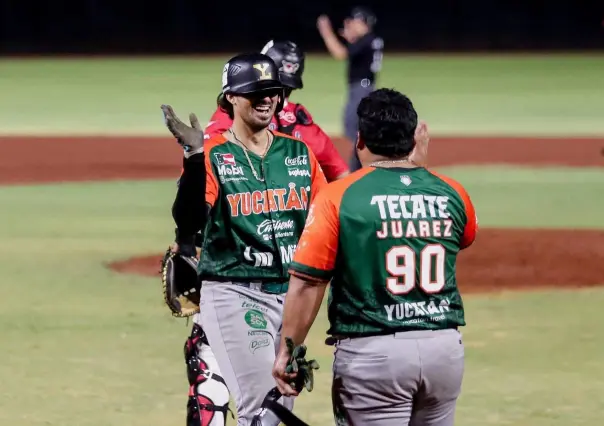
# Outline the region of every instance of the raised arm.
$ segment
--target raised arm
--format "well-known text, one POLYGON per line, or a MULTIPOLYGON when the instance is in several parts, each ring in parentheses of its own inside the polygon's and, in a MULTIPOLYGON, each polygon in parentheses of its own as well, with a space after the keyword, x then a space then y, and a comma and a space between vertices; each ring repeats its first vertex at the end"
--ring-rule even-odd
POLYGON ((204 153, 204 134, 195 115, 191 113, 189 117, 191 126, 187 125, 180 120, 169 105, 162 105, 166 126, 184 149, 183 170, 179 182, 176 197, 172 206, 172 215, 177 227, 176 242, 181 249, 195 252, 195 234, 204 227, 208 213, 207 204, 213 204, 217 193, 217 185, 204 153))
POLYGON ((348 56, 348 52, 346 46, 342 43, 340 41, 337 36, 333 30, 331 23, 329 19, 326 15, 321 15, 317 20, 317 27, 322 38, 328 50, 333 57, 339 60, 345 60, 348 56))

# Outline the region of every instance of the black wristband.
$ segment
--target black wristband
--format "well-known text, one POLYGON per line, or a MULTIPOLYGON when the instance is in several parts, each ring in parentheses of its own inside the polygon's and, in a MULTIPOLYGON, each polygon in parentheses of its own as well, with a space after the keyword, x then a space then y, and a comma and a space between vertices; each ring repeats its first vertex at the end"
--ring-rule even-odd
POLYGON ((179 252, 185 255, 190 256, 196 256, 195 243, 196 234, 184 234, 180 232, 178 228, 176 228, 175 231, 176 236, 175 240, 179 248, 179 252))

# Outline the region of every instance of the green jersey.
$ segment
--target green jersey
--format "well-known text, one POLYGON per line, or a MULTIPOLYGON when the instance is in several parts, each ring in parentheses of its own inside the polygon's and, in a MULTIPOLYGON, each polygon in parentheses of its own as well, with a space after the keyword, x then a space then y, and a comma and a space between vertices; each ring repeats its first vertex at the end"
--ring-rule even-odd
POLYGON ((308 207, 318 189, 327 182, 313 154, 304 142, 274 131, 274 139, 266 155, 262 158, 236 144, 219 134, 205 143, 206 189, 206 201, 212 206, 205 229, 201 260, 198 265, 198 273, 205 280, 260 281, 271 283, 286 283, 289 278, 288 269, 307 216, 308 207))
POLYGON ((463 303, 456 283, 456 259, 459 251, 474 242, 477 226, 474 208, 467 193, 459 183, 423 168, 369 168, 359 170, 348 177, 328 185, 313 203, 306 230, 301 239, 290 272, 306 279, 332 279, 329 304, 330 335, 361 336, 388 334, 401 331, 448 328, 465 325, 463 303))

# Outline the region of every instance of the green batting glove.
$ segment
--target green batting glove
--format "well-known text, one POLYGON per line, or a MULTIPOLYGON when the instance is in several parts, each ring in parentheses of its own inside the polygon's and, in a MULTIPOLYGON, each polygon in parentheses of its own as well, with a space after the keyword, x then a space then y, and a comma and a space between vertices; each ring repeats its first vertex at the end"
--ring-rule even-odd
POLYGON ((290 357, 289 363, 286 367, 286 373, 298 373, 296 379, 291 385, 299 392, 305 387, 309 393, 314 389, 314 374, 313 370, 319 369, 319 363, 315 360, 306 360, 305 356, 306 356, 307 349, 305 345, 294 346, 292 338, 286 337, 285 340, 290 357))

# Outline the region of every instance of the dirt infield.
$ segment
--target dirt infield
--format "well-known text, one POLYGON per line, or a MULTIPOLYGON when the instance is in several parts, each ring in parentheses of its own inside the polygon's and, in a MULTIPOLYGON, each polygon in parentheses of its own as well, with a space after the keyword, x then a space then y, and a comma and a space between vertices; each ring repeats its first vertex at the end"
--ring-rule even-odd
MULTIPOLYGON (((171 138, 148 138, 98 137, 92 138, 58 137, 44 138, 40 137, 16 138, 0 137, 0 185, 13 184, 70 181, 173 178, 180 174, 182 153, 179 147, 171 138)), ((604 167, 604 139, 557 139, 489 138, 488 142, 483 138, 456 138, 434 137, 430 146, 430 165, 502 163, 533 165, 558 165, 604 167)), ((351 144, 341 139, 333 139, 338 149, 345 158, 351 151, 351 144)))
MULTIPOLYGON (((519 290, 562 287, 590 287, 602 285, 604 281, 604 231, 576 230, 532 230, 482 229, 473 247, 463 252, 459 256, 457 276, 460 288, 464 293, 474 293, 495 292, 505 290, 519 290)), ((159 277, 160 262, 163 255, 159 254, 129 259, 111 264, 112 268, 119 272, 159 277)))
MULTIPOLYGON (((479 292, 546 287, 581 287, 602 284, 604 275, 604 231, 482 229, 474 246, 459 256, 458 275, 460 284, 464 292, 479 292)), ((121 138, 112 137, 82 138, 0 137, 0 184, 5 185, 76 181, 176 178, 180 172, 182 155, 179 147, 169 138, 121 138)), ((604 168, 604 139, 587 139, 465 138, 434 137, 430 147, 430 162, 432 166, 461 164, 517 164, 537 166, 553 165, 604 168)), ((109 266, 117 271, 158 276, 160 254, 120 261, 109 266)), ((351 144, 336 138, 335 143, 341 154, 347 157, 351 151, 351 144)), ((160 253, 165 247, 152 249, 160 253)))

